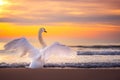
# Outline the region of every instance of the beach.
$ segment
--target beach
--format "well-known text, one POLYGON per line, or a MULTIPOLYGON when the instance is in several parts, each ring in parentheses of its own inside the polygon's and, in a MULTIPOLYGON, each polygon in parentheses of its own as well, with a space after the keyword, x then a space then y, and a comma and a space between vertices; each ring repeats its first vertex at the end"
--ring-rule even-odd
POLYGON ((50 68, 36 69, 20 68, 1 68, 0 71, 0 80, 120 80, 120 68, 94 68, 89 69, 87 68, 78 68, 80 69, 76 68, 50 68))

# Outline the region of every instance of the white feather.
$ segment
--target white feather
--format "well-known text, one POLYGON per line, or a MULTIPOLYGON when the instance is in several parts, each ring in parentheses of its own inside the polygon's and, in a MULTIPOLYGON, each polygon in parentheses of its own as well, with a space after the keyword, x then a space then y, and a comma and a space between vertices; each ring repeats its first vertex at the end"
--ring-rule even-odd
POLYGON ((39 39, 41 44, 42 44, 43 48, 42 49, 38 49, 34 47, 30 44, 26 38, 22 38, 16 39, 12 41, 9 42, 4 46, 5 50, 1 50, 1 52, 10 51, 12 52, 13 51, 17 53, 19 53, 20 51, 21 55, 19 56, 23 56, 27 54, 28 52, 28 54, 31 59, 32 60, 30 66, 29 64, 29 68, 42 68, 47 60, 48 60, 51 55, 54 55, 60 57, 67 57, 72 55, 70 54, 74 54, 74 51, 72 50, 68 47, 57 42, 56 42, 49 46, 46 46, 46 45, 43 40, 42 37, 42 32, 46 32, 47 31, 43 28, 41 28, 39 32, 39 38, 42 38, 40 39, 39 39))

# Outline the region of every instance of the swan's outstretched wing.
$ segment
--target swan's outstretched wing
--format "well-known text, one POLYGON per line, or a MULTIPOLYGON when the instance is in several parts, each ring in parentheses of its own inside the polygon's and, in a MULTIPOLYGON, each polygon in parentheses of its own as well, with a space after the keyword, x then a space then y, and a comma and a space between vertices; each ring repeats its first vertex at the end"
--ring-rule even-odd
POLYGON ((27 53, 28 49, 30 49, 32 47, 27 40, 28 39, 22 38, 18 38, 20 39, 15 39, 9 42, 4 46, 4 50, 0 50, 3 52, 14 52, 19 53, 17 52, 21 53, 21 56, 23 56, 27 53))
POLYGON ((75 54, 75 52, 67 46, 61 44, 57 42, 49 46, 42 50, 41 51, 41 52, 45 59, 46 60, 50 57, 48 56, 55 55, 53 56, 64 57, 68 57, 69 55, 69 57, 75 54))
POLYGON ((15 49, 21 45, 19 44, 22 40, 23 42, 23 38, 19 38, 21 39, 15 39, 9 42, 4 46, 5 50, 10 50, 15 49))

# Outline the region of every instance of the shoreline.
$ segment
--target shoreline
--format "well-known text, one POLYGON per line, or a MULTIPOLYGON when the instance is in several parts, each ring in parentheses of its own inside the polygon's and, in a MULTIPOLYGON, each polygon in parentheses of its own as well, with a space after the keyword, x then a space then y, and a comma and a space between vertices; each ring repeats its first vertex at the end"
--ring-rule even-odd
POLYGON ((77 69, 79 68, 73 68, 75 69, 71 68, 70 69, 68 68, 47 68, 37 69, 21 68, 3 68, 1 69, 0 70, 0 80, 120 80, 120 68, 112 69, 105 68, 101 69, 102 68, 97 69, 81 68, 77 69))

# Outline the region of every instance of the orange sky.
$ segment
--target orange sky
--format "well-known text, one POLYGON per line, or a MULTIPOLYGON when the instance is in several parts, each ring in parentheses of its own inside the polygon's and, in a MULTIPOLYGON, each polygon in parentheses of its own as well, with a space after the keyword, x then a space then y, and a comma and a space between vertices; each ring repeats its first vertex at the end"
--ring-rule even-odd
POLYGON ((118 3, 120 2, 119 0, 70 0, 37 0, 16 0, 0 0, 0 40, 1 42, 5 40, 21 37, 33 38, 37 39, 37 34, 40 27, 44 27, 47 29, 48 33, 43 35, 45 36, 44 37, 51 41, 57 40, 59 43, 59 41, 74 45, 75 44, 88 43, 92 42, 93 43, 116 43, 116 44, 120 43, 120 38, 118 37, 120 34, 120 8, 118 3))

